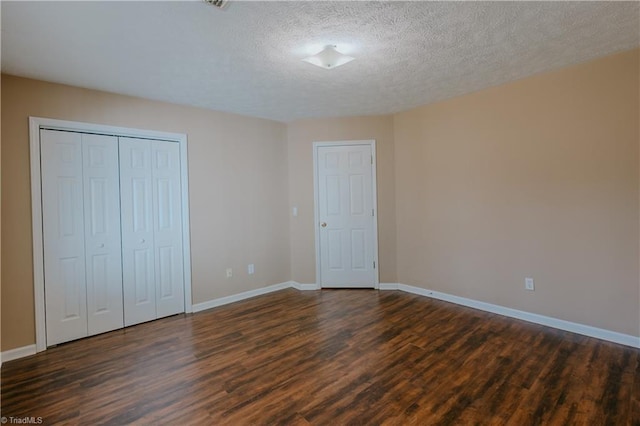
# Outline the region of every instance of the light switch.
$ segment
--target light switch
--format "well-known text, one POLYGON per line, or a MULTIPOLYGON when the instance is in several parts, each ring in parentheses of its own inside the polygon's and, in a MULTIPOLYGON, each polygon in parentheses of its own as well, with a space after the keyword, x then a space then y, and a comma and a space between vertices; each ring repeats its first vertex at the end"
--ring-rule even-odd
POLYGON ((292 215, 295 217, 299 216, 298 215, 298 210, 297 206, 294 206, 292 210, 292 215))

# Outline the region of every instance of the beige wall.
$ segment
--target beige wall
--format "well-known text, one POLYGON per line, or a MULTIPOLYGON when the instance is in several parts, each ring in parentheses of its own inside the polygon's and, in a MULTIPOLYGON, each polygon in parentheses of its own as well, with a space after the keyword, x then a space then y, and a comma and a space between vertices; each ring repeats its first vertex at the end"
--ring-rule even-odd
POLYGON ((377 165, 378 225, 379 251, 379 268, 380 282, 395 282, 396 276, 395 234, 394 165, 393 116, 374 116, 304 120, 299 120, 288 125, 289 198, 290 208, 298 206, 298 217, 291 217, 290 235, 291 239, 291 275, 293 280, 302 283, 316 283, 315 256, 314 190, 313 175, 313 142, 376 139, 377 165))
POLYGON ((197 303, 289 280, 289 231, 286 156, 287 158, 286 126, 282 123, 104 93, 3 75, 2 80, 2 229, 2 351, 35 343, 32 266, 32 247, 29 163, 28 116, 34 116, 182 133, 188 134, 191 224, 193 301, 197 303), (256 275, 247 276, 246 265, 255 263, 256 275), (226 280, 224 271, 228 267, 234 268, 234 277, 226 280))
POLYGON ((398 114, 394 122, 396 186, 397 266, 399 282, 620 332, 640 337, 639 250, 639 50, 635 50, 566 69, 534 77, 398 114), (524 291, 524 277, 535 278, 535 292, 524 291))

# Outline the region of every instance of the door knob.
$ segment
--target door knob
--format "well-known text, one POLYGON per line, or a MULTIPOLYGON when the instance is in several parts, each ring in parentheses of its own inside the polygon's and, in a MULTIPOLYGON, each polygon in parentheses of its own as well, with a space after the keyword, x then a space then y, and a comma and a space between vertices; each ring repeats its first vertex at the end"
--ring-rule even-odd
POLYGON ((141 243, 145 243, 145 239, 141 239, 140 242, 141 243))
POLYGON ((102 244, 99 244, 99 248, 104 248, 105 244, 104 246, 104 243, 100 243, 102 244))
POLYGON ((326 222, 322 222, 320 225, 322 226, 320 227, 324 227, 323 228, 327 226, 327 223, 326 222))

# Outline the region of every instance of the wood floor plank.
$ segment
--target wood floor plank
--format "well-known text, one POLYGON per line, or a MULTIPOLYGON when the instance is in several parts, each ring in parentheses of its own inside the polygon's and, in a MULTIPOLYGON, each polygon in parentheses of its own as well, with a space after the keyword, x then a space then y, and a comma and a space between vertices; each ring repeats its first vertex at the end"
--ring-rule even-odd
POLYGON ((181 425, 329 425, 370 424, 381 425, 470 424, 495 425, 586 424, 640 425, 640 350, 400 292, 364 290, 326 290, 315 292, 285 290, 195 314, 179 315, 65 344, 30 357, 5 363, 2 367, 2 416, 42 416, 44 424, 181 425))

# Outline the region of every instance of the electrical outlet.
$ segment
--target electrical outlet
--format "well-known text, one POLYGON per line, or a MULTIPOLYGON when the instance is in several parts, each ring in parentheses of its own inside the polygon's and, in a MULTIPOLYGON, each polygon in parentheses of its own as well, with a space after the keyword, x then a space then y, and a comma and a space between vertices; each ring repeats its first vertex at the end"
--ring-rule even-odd
POLYGON ((232 268, 227 268, 226 271, 226 276, 227 278, 231 278, 233 275, 233 273, 232 268))
POLYGON ((530 291, 534 291, 534 282, 533 278, 525 278, 525 289, 530 291))
POLYGON ((251 275, 255 273, 255 269, 254 264, 249 264, 247 268, 247 272, 250 276, 251 275))

